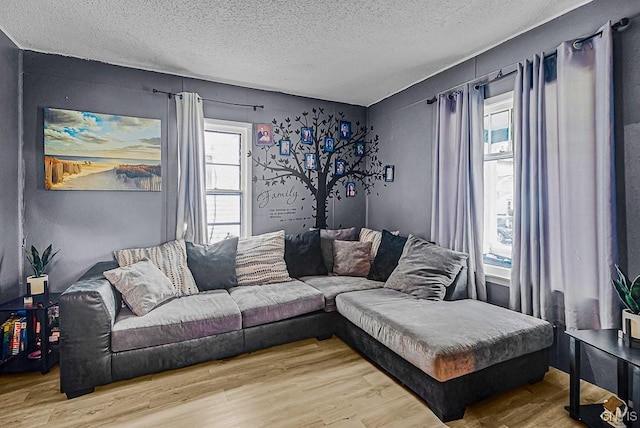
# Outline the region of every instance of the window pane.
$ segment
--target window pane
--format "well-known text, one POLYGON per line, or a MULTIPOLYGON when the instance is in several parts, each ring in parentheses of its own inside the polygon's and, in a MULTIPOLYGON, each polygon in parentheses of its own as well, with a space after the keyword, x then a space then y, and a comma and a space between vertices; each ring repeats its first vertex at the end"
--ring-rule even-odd
POLYGON ((206 199, 207 203, 207 224, 222 223, 240 223, 241 215, 241 195, 207 195, 206 199))
POLYGON ((227 164, 240 165, 240 158, 241 142, 239 134, 235 134, 207 131, 205 134, 205 144, 206 162, 210 163, 227 164))
POLYGON ((486 264, 509 268, 511 267, 511 253, 513 238, 513 198, 514 194, 513 167, 513 158, 500 160, 486 161, 484 165, 484 210, 484 241, 483 256, 486 264))
POLYGON ((510 137, 510 110, 506 110, 490 115, 490 128, 487 128, 487 117, 485 117, 485 142, 490 139, 489 147, 485 146, 485 153, 489 153, 493 154, 511 151, 510 137))
POLYGON ((206 185, 207 189, 239 190, 240 190, 240 166, 214 165, 206 165, 206 185))
POLYGON ((208 228, 209 244, 214 243, 222 240, 228 237, 235 236, 240 236, 240 224, 236 225, 209 225, 208 228))

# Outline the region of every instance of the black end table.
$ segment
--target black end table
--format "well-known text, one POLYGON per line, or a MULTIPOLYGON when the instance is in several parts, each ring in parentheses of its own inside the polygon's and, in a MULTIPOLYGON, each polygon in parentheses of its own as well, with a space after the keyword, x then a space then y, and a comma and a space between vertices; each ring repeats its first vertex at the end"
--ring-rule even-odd
POLYGON ((39 371, 45 375, 59 360, 58 345, 50 345, 49 340, 51 333, 51 328, 48 317, 49 308, 58 305, 59 299, 61 293, 46 293, 44 294, 32 296, 33 300, 32 304, 28 305, 24 303, 24 296, 11 300, 0 305, 0 313, 7 312, 11 312, 26 311, 27 327, 28 347, 17 355, 10 357, 0 365, 0 373, 15 373, 29 371, 39 371), (40 346, 36 347, 36 329, 35 320, 40 323, 40 346), (29 359, 28 354, 36 350, 40 350, 40 358, 36 359, 29 359))
MULTIPOLYGON (((566 408, 572 418, 583 422, 589 427, 612 427, 600 419, 600 415, 603 411, 603 404, 580 405, 580 380, 581 344, 587 345, 613 356, 617 359, 617 396, 627 404, 632 396, 632 387, 629 383, 629 365, 640 367, 640 349, 633 349, 624 345, 622 339, 618 339, 618 329, 607 329, 603 330, 572 330, 564 332, 570 337, 570 405, 566 408)), ((640 427, 638 419, 638 407, 634 405, 631 411, 635 412, 626 423, 630 427, 640 427)))

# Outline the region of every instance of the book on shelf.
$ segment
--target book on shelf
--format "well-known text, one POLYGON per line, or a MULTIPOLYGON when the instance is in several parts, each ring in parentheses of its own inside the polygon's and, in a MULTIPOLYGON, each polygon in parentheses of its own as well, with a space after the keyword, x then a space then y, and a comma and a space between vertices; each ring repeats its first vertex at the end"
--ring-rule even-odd
POLYGON ((2 325, 0 331, 2 338, 1 342, 2 344, 0 355, 0 362, 5 361, 11 357, 19 354, 19 353, 28 349, 28 338, 27 319, 24 313, 22 311, 11 315, 2 325))

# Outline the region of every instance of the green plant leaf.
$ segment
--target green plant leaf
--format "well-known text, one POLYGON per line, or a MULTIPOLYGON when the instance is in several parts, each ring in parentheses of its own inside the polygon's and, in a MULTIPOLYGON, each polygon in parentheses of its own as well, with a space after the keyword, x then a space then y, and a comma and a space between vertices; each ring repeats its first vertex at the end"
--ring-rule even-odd
POLYGON ((52 249, 52 245, 49 245, 44 251, 42 255, 42 261, 43 267, 46 266, 49 260, 49 258, 51 254, 52 249))
POLYGON ((628 285, 628 281, 625 275, 616 264, 616 268, 618 275, 618 279, 614 279, 612 282, 620 298, 627 308, 631 311, 636 314, 640 313, 640 301, 635 299, 634 298, 630 289, 628 285))

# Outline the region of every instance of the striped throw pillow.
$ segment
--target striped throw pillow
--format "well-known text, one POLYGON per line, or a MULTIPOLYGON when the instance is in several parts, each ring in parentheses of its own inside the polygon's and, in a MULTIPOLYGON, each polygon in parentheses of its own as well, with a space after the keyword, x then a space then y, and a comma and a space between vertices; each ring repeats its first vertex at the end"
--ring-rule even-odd
POLYGON ((261 285, 291 281, 284 258, 285 246, 285 236, 284 229, 280 231, 246 238, 239 239, 238 243, 236 261, 236 273, 238 285, 261 285))
POLYGON ((120 267, 131 265, 145 258, 149 260, 157 267, 170 279, 177 296, 197 294, 199 290, 196 285, 187 263, 186 246, 184 240, 177 240, 168 242, 159 246, 143 248, 126 249, 114 251, 114 255, 120 267))

